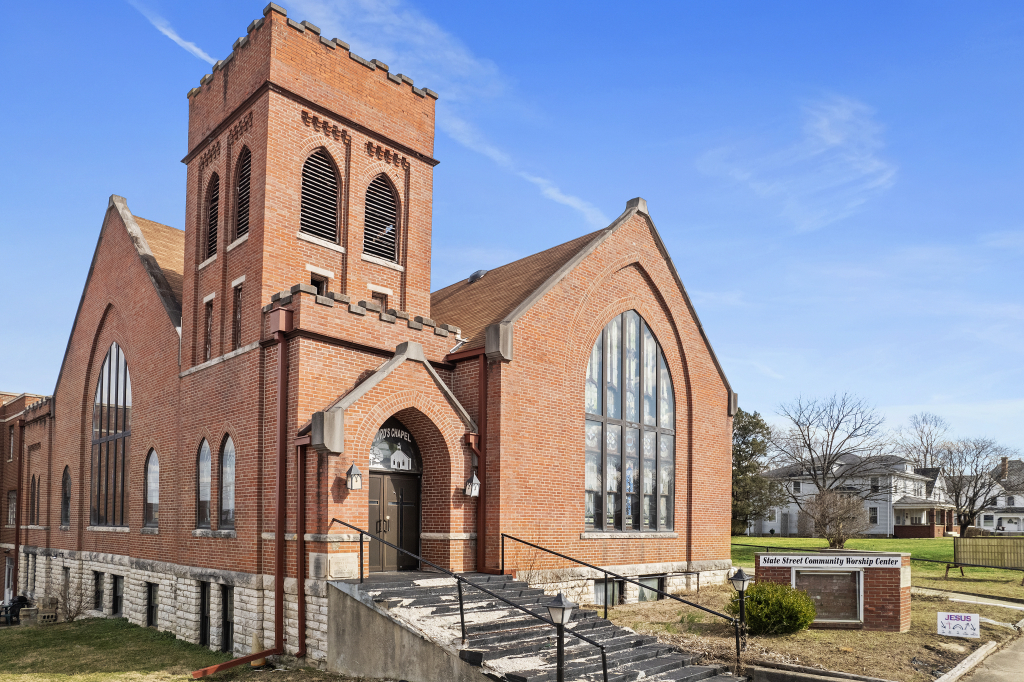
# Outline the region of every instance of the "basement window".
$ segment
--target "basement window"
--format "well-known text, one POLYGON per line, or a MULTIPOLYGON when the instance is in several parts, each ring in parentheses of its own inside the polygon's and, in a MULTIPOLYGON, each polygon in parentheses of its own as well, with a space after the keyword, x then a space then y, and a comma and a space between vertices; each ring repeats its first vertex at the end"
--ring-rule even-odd
POLYGON ((105 573, 93 571, 94 585, 94 608, 98 611, 103 611, 104 603, 104 585, 105 573))
POLYGON ((300 231, 330 242, 337 243, 337 221, 338 183, 334 167, 325 150, 321 149, 311 155, 303 165, 300 216, 300 231))
POLYGON ((397 211, 395 194, 391 184, 386 175, 380 174, 372 181, 367 189, 365 203, 365 223, 363 249, 366 254, 397 263, 397 211))
POLYGON ((230 653, 233 649, 234 631, 234 601, 233 586, 225 585, 221 585, 221 594, 222 610, 221 651, 230 653))
POLYGON ((210 593, 211 583, 206 581, 200 581, 199 585, 200 589, 199 600, 199 646, 209 647, 210 642, 210 593))
POLYGON ((594 602, 597 606, 606 604, 612 606, 621 604, 624 596, 624 582, 620 580, 594 580, 594 602))
POLYGON ((643 585, 639 590, 638 601, 642 602, 659 600, 664 597, 658 591, 665 592, 665 576, 642 576, 637 581, 643 585))

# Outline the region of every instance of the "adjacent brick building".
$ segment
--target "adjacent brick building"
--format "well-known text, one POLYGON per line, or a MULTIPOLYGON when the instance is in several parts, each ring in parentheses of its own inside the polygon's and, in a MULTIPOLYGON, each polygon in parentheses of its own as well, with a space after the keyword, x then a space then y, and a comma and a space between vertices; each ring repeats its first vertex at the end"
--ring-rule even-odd
MULTIPOLYGON (((110 199, 53 397, 4 403, 2 416, 15 437, 13 454, 4 438, 3 487, 16 491, 18 519, 0 530, 5 556, 17 558, 17 591, 31 596, 82 596, 96 610, 172 631, 190 641, 248 654, 252 640, 320 662, 327 648, 325 581, 357 576, 361 528, 454 571, 500 571, 503 532, 631 575, 668 577, 685 571, 721 574, 729 565, 732 415, 736 401, 643 200, 634 198, 608 228, 430 293, 434 105, 437 94, 383 64, 354 55, 345 43, 271 5, 190 93, 185 231, 136 217, 118 195, 110 199)), ((368 542, 363 571, 416 568, 415 559, 368 542)), ((561 569, 566 565, 539 557, 532 569, 561 569)))

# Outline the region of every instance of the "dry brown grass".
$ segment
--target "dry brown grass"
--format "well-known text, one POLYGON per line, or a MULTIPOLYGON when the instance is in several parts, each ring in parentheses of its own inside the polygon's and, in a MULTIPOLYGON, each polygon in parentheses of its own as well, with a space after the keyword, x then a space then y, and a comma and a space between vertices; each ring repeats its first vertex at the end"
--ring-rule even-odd
MULTIPOLYGON (((744 662, 766 661, 807 666, 908 682, 931 682, 937 673, 949 670, 983 643, 991 640, 1002 642, 1017 636, 1012 630, 983 623, 981 640, 941 637, 936 634, 937 611, 977 613, 996 621, 1017 622, 1023 612, 999 607, 952 603, 943 598, 914 596, 912 601, 912 623, 910 632, 900 633, 813 629, 785 636, 750 637, 743 658, 744 662), (940 644, 962 645, 965 651, 957 653, 940 648, 940 644)), ((710 660, 730 665, 735 662, 735 642, 733 628, 723 620, 672 601, 659 601, 617 607, 608 614, 613 622, 678 646, 684 650, 701 653, 710 660)), ((724 613, 725 606, 734 593, 728 585, 702 588, 701 595, 680 595, 686 599, 724 613)))

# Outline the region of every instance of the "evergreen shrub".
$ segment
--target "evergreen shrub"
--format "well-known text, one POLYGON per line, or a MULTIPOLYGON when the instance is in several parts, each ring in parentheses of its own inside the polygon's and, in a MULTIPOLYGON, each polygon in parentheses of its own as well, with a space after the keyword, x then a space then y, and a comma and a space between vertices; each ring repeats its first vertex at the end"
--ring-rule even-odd
MULTIPOLYGON (((745 616, 749 633, 753 635, 774 635, 794 633, 809 627, 816 617, 816 611, 813 601, 806 591, 796 589, 788 585, 771 582, 754 583, 746 592, 745 607, 745 616)), ((735 616, 739 616, 739 597, 738 592, 727 606, 728 612, 735 616)))

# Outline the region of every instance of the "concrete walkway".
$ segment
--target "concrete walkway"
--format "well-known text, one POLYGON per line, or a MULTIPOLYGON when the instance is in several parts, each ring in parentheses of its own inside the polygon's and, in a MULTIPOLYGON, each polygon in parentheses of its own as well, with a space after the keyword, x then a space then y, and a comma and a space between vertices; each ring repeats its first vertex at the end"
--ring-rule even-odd
POLYGON ((1024 638, 1019 638, 988 657, 967 676, 961 679, 975 682, 1020 682, 1024 677, 1024 638))

